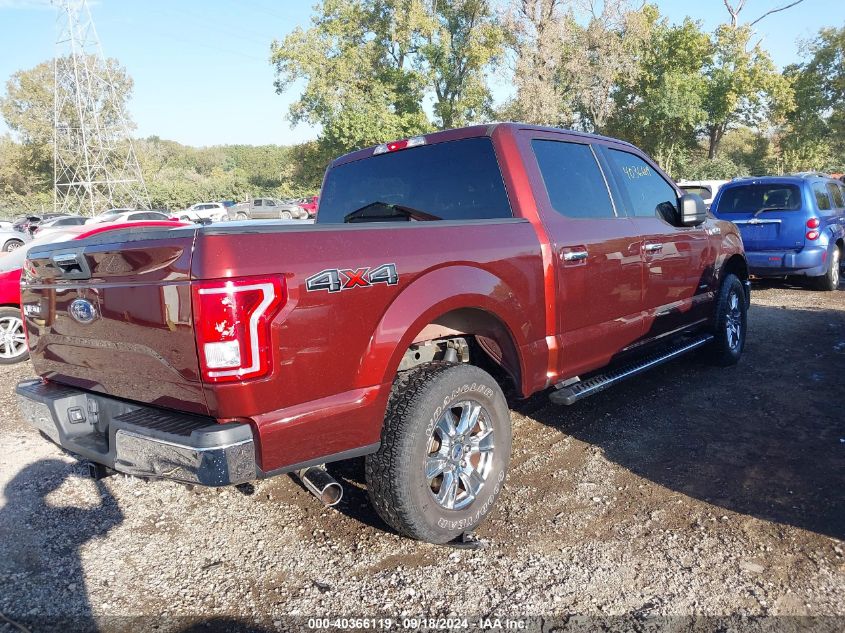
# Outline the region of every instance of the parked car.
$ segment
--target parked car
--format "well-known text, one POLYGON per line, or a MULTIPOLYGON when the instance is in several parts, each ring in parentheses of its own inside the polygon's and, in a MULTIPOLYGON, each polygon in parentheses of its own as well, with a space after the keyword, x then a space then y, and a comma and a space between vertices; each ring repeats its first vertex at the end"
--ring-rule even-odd
POLYGON ((319 204, 319 196, 308 197, 299 199, 297 203, 301 208, 305 209, 308 214, 308 216, 312 218, 316 216, 319 204))
POLYGON ((12 226, 13 230, 24 233, 31 234, 30 227, 38 224, 43 219, 38 215, 24 215, 26 216, 21 216, 15 219, 12 226))
POLYGON ((236 220, 259 219, 280 219, 284 220, 309 218, 308 212, 296 203, 286 202, 271 198, 256 198, 250 202, 240 203, 228 208, 229 219, 236 220))
POLYGON ((193 205, 185 210, 173 213, 173 216, 184 221, 200 222, 205 221, 218 222, 228 219, 228 209, 223 203, 217 202, 210 202, 206 203, 198 203, 193 205))
POLYGON ((124 214, 136 210, 132 208, 112 208, 88 219, 85 223, 92 224, 101 222, 115 216, 124 214))
POLYGON ((61 230, 65 227, 84 225, 89 218, 78 215, 65 215, 46 220, 39 223, 32 232, 33 236, 41 236, 49 232, 61 230))
POLYGON ((4 230, 0 230, 0 251, 7 253, 20 247, 31 240, 31 234, 27 231, 20 231, 13 229, 8 229, 4 230))
POLYGON ((718 217, 732 222, 739 227, 745 247, 751 274, 760 277, 781 277, 792 276, 808 278, 819 289, 831 291, 838 289, 845 249, 845 186, 837 180, 818 174, 799 175, 740 179, 724 185, 714 201, 712 211, 718 217))
POLYGON ((724 180, 681 180, 676 184, 685 192, 699 195, 705 203, 706 207, 710 208, 715 197, 722 185, 730 181, 724 180))
POLYGON ((98 477, 114 472, 213 486, 237 484, 294 471, 325 504, 338 501, 341 488, 319 464, 366 455, 366 486, 376 510, 392 528, 412 538, 443 543, 477 527, 502 493, 510 456, 511 430, 505 391, 518 398, 556 387, 549 397, 557 404, 572 404, 639 372, 699 348, 720 366, 738 363, 747 337, 748 272, 737 227, 709 216, 700 197, 684 194, 648 156, 626 142, 577 132, 506 123, 449 130, 356 151, 333 161, 326 172, 316 224, 226 223, 145 234, 144 239, 45 246, 30 249, 22 291, 34 371, 42 378, 18 384, 22 417, 57 444, 91 462, 98 477))
POLYGON ((178 221, 178 218, 174 218, 169 214, 161 211, 151 210, 136 210, 133 211, 109 215, 93 222, 88 222, 85 224, 118 223, 141 221, 178 221))
MULTIPOLYGON (((12 253, 0 259, 0 364, 11 364, 27 360, 29 356, 22 319, 20 303, 20 288, 21 270, 26 258, 26 254, 29 249, 37 246, 87 238, 109 231, 128 228, 134 230, 144 227, 162 227, 171 228, 175 225, 170 222, 149 222, 122 223, 116 224, 108 223, 95 227, 79 225, 64 226, 37 237, 12 253)), ((181 223, 174 226, 186 226, 181 223)))

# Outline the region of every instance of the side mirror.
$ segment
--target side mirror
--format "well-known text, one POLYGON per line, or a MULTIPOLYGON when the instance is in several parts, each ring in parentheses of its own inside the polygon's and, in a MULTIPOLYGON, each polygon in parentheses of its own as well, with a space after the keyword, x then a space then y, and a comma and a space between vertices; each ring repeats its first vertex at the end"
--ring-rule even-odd
POLYGON ((681 218, 681 225, 687 227, 700 226, 706 219, 707 212, 706 206, 702 198, 696 194, 687 193, 681 196, 679 203, 681 218))

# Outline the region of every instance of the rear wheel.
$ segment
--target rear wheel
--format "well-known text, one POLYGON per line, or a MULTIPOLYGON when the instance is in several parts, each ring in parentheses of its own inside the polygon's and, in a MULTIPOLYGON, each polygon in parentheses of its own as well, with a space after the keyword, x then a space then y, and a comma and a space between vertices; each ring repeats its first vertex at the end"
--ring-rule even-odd
POLYGON ((236 219, 239 220, 248 220, 249 216, 245 213, 239 211, 236 215, 236 219))
POLYGON ((0 310, 0 364, 11 364, 27 360, 29 356, 21 313, 17 308, 3 307, 0 310))
POLYGON ((492 376, 475 366, 430 363, 405 372, 396 379, 390 398, 379 450, 366 458, 366 476, 369 495, 378 513, 390 526, 403 535, 433 543, 445 543, 476 527, 489 512, 502 489, 511 450, 510 416, 503 393, 492 376))
POLYGON ((279 212, 279 218, 283 220, 289 220, 293 217, 290 211, 286 210, 283 210, 279 212))
POLYGON ((747 332, 747 305, 746 294, 740 279, 733 274, 727 274, 723 281, 717 297, 714 331, 714 340, 711 346, 711 358, 717 365, 728 366, 736 364, 739 360, 743 351, 747 332))
POLYGON ((14 251, 25 243, 21 240, 15 239, 10 239, 4 244, 3 249, 4 252, 9 252, 14 251))
POLYGON ((814 284, 819 290, 828 291, 833 291, 838 289, 840 280, 841 268, 841 253, 838 246, 834 243, 829 255, 829 265, 828 270, 825 275, 820 276, 813 279, 814 284))

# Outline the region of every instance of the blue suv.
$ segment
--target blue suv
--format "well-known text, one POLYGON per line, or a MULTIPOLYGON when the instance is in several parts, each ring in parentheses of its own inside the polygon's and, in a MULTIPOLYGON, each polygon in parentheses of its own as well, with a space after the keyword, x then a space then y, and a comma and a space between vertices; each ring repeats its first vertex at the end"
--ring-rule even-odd
POLYGON ((821 174, 797 174, 791 176, 744 178, 731 181, 720 189, 711 207, 711 212, 719 218, 730 221, 737 225, 743 238, 750 274, 760 277, 804 276, 808 278, 820 289, 833 291, 838 288, 845 247, 845 184, 821 174))

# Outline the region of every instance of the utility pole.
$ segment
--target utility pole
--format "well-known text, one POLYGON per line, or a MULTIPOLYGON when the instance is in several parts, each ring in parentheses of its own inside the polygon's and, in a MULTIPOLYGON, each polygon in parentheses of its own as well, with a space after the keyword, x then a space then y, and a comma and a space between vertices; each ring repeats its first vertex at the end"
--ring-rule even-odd
POLYGON ((51 0, 58 10, 56 47, 54 65, 54 211, 94 216, 110 207, 149 208, 149 198, 129 132, 129 126, 99 42, 87 0, 51 0))

